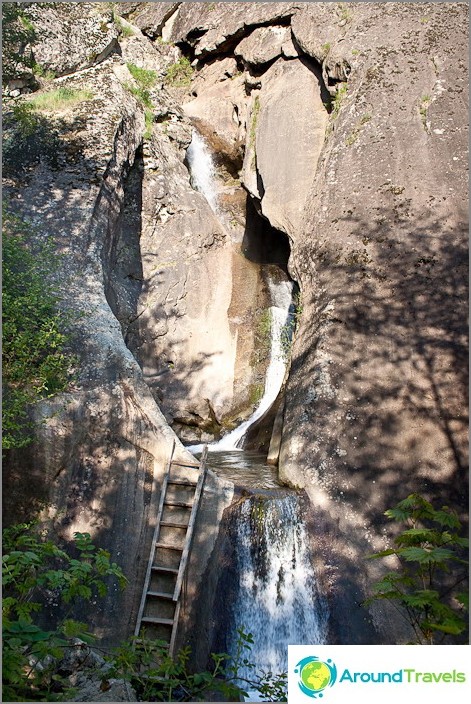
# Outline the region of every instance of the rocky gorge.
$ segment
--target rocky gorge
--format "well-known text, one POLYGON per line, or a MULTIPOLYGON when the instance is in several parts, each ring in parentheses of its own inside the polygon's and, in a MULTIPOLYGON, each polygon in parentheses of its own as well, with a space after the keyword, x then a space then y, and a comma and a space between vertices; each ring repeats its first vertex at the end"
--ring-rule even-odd
MULTIPOLYGON (((334 643, 405 643, 409 634, 387 606, 363 605, 371 582, 382 572, 366 555, 390 545, 393 534, 383 512, 414 491, 454 508, 466 525, 468 500, 467 449, 468 147, 467 3, 154 2, 29 3, 27 11, 37 36, 30 50, 40 71, 19 65, 5 87, 4 194, 12 211, 31 227, 32 238, 51 240, 60 259, 57 281, 63 308, 70 313, 70 345, 77 358, 75 378, 67 391, 35 406, 35 443, 7 454, 4 471, 4 515, 7 523, 39 513, 44 525, 66 542, 77 531, 87 531, 120 564, 131 583, 123 593, 114 592, 88 613, 103 643, 114 643, 133 632, 149 551, 164 468, 173 440, 181 461, 193 458, 186 446, 216 441, 251 415, 261 397, 268 363, 266 310, 270 305, 270 282, 288 282, 293 288, 294 336, 288 341, 286 375, 274 405, 247 437, 246 448, 269 454, 281 485, 301 492, 303 515, 318 581, 329 605, 328 640, 334 643), (78 103, 38 108, 41 129, 22 151, 10 101, 27 102, 60 88, 83 92, 78 103), (212 203, 197 184, 191 165, 191 145, 201 138, 212 160, 212 203)), ((191 643, 200 664, 219 640, 233 549, 228 543, 244 497, 261 493, 209 471, 189 568, 180 639, 191 643)))

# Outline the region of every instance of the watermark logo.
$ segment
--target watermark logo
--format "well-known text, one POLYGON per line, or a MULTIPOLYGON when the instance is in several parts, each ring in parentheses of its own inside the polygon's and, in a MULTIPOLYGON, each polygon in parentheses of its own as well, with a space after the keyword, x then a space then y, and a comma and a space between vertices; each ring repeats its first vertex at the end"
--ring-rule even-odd
POLYGON ((438 645, 430 646, 390 645, 288 645, 288 704, 320 704, 324 701, 328 704, 344 704, 351 701, 359 701, 363 704, 414 704, 419 701, 428 701, 430 697, 459 704, 471 701, 471 650, 469 645, 438 645))
POLYGON ((294 669, 295 674, 299 676, 298 685, 301 691, 306 695, 312 698, 321 698, 325 689, 334 685, 337 679, 337 669, 331 658, 324 661, 315 656, 308 656, 299 661, 294 669))

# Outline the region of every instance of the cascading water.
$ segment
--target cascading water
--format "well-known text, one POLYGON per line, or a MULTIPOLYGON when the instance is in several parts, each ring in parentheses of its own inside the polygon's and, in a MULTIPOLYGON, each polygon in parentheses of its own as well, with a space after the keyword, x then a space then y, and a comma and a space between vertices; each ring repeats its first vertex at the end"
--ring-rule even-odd
MULTIPOLYGON (((247 499, 242 503, 237 520, 235 553, 239 578, 239 591, 235 601, 228 645, 229 653, 235 654, 237 639, 237 628, 254 635, 254 643, 249 660, 255 664, 256 671, 286 672, 288 644, 321 644, 327 642, 327 627, 329 615, 326 601, 318 592, 308 550, 309 541, 304 524, 299 514, 298 496, 292 492, 281 497, 247 499)), ((242 678, 251 679, 251 669, 239 671, 242 678)), ((257 694, 250 692, 250 701, 257 701, 257 694)))
MULTIPOLYGON (((268 411, 274 402, 280 390, 284 378, 286 367, 286 351, 284 347, 287 341, 287 337, 285 333, 292 328, 289 324, 294 282, 286 280, 280 281, 268 280, 271 304, 269 308, 270 322, 270 353, 269 364, 267 369, 263 396, 253 414, 245 421, 221 438, 218 442, 209 444, 208 449, 212 452, 232 451, 241 449, 242 441, 249 428, 268 411)), ((188 451, 196 453, 201 452, 203 445, 188 446, 188 451)))
POLYGON ((187 150, 186 156, 191 178, 191 185, 198 191, 203 194, 214 212, 217 213, 218 207, 214 164, 211 153, 200 133, 193 129, 191 142, 187 150))
POLYGON ((254 423, 264 415, 274 402, 280 390, 284 377, 286 368, 285 353, 283 346, 283 334, 289 315, 292 298, 293 283, 289 281, 283 281, 279 282, 269 281, 269 285, 271 304, 269 308, 271 333, 270 356, 266 374, 264 392, 259 404, 253 414, 244 422, 232 431, 224 436, 221 440, 210 447, 211 451, 226 450, 235 450, 240 448, 241 442, 247 431, 254 423))

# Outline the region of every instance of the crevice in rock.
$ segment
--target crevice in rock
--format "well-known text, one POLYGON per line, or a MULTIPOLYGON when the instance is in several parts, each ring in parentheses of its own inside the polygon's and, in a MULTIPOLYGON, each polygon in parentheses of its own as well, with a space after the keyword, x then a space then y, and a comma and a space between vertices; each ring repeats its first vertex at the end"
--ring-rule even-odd
POLYGON ((254 263, 263 264, 273 264, 278 266, 286 275, 290 276, 288 270, 288 262, 291 250, 288 236, 284 233, 271 226, 268 220, 261 215, 257 209, 256 202, 248 196, 246 208, 246 226, 242 243, 242 251, 245 257, 254 263))
POLYGON ((196 28, 187 34, 185 39, 176 40, 175 43, 180 49, 184 55, 193 60, 197 59, 197 70, 201 69, 203 65, 210 63, 216 59, 220 59, 226 56, 232 56, 235 48, 242 39, 248 36, 256 29, 260 27, 281 26, 290 26, 291 20, 291 15, 283 17, 277 17, 271 18, 265 22, 259 22, 249 25, 244 25, 238 29, 230 36, 213 49, 202 51, 201 55, 196 56, 196 47, 199 39, 205 35, 209 30, 205 28, 196 28))
POLYGON ((128 347, 132 347, 132 325, 138 317, 137 306, 143 283, 143 274, 140 247, 140 240, 142 224, 142 187, 144 171, 142 145, 136 152, 134 163, 130 169, 123 186, 123 204, 114 230, 109 232, 102 252, 103 268, 105 279, 105 292, 106 298, 115 316, 121 324, 124 339, 128 347))
MULTIPOLYGON (((265 282, 268 297, 269 281, 285 280, 294 281, 293 293, 298 292, 299 288, 296 282, 292 279, 288 267, 291 250, 290 241, 286 234, 272 226, 268 220, 259 213, 256 201, 248 197, 246 209, 246 226, 241 248, 244 255, 248 260, 260 265, 262 278, 265 282)), ((276 419, 282 411, 284 403, 284 383, 275 401, 262 417, 252 424, 245 435, 244 444, 244 449, 268 453, 270 449, 276 419)), ((289 322, 286 327, 286 348, 282 353, 289 357, 290 336, 293 331, 289 322)), ((276 465, 278 457, 278 451, 270 462, 276 465)), ((289 318, 292 319, 292 311, 289 318)))
MULTIPOLYGON (((319 83, 321 96, 321 100, 329 113, 331 111, 331 107, 332 96, 331 92, 332 88, 326 82, 322 64, 315 59, 304 54, 300 54, 298 60, 309 70, 315 75, 319 83)), ((300 53, 301 50, 293 34, 293 42, 300 53)), ((337 84, 340 81, 336 81, 337 84)))

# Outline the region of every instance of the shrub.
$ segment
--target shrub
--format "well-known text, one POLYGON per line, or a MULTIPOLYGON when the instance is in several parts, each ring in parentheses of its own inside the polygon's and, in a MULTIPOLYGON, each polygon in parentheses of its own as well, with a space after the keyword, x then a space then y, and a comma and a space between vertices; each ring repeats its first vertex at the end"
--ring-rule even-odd
POLYGON ((468 609, 468 593, 459 589, 467 580, 467 556, 468 539, 460 536, 462 526, 455 512, 446 505, 437 510, 419 494, 411 494, 392 509, 386 510, 385 515, 400 524, 405 524, 405 529, 394 539, 395 547, 370 555, 370 560, 396 555, 401 564, 397 571, 387 573, 382 579, 373 585, 373 593, 366 603, 380 599, 385 599, 398 605, 400 613, 406 616, 414 631, 417 644, 433 644, 437 637, 458 636, 466 631, 467 625, 464 615, 468 609))
POLYGON ((157 78, 157 73, 152 70, 148 70, 137 66, 131 63, 127 63, 127 67, 135 81, 139 84, 140 88, 148 89, 155 85, 157 78))
POLYGON ((117 564, 110 561, 110 554, 94 546, 88 533, 75 533, 74 545, 79 555, 75 559, 42 534, 34 524, 20 524, 4 530, 2 570, 4 592, 3 607, 3 701, 48 701, 60 698, 59 693, 68 685, 58 673, 58 666, 68 648, 74 647, 71 638, 79 638, 88 643, 93 642, 93 637, 86 624, 64 617, 50 630, 45 630, 40 624, 42 592, 53 592, 56 600, 63 604, 77 603, 81 599, 88 601, 96 594, 101 597, 106 595, 108 578, 116 579, 121 588, 125 587, 126 579, 117 564))
POLYGON ((165 73, 165 82, 168 86, 179 87, 186 87, 190 85, 193 73, 193 69, 188 58, 184 57, 180 57, 180 59, 175 63, 168 67, 165 73))
POLYGON ((3 355, 3 435, 2 444, 4 449, 24 446, 31 441, 27 419, 29 407, 38 400, 49 397, 63 390, 67 387, 74 358, 65 352, 66 336, 64 332, 65 318, 58 310, 59 298, 50 279, 51 270, 54 266, 54 255, 50 246, 46 245, 34 249, 27 242, 28 226, 3 206, 3 355))

